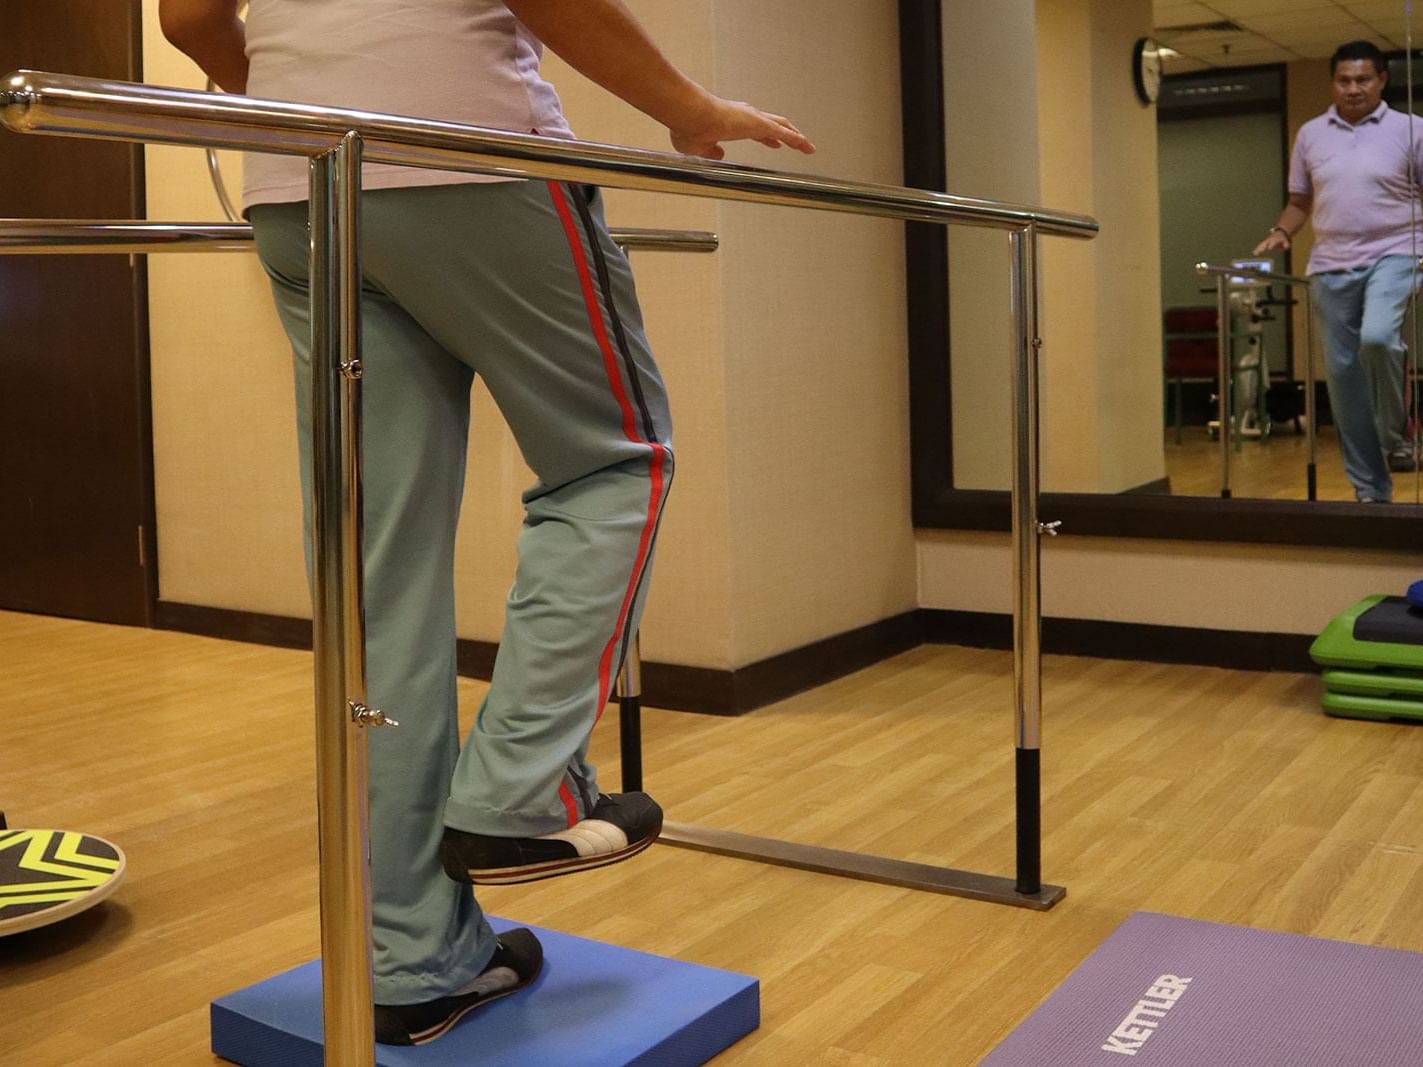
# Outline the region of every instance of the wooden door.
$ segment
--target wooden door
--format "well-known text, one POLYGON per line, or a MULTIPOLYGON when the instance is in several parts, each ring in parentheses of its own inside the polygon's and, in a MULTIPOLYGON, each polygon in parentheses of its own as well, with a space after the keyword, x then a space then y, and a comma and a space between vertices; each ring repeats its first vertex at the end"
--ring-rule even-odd
MULTIPOLYGON (((0 608, 135 624, 148 623, 155 594, 151 443, 147 363, 147 302, 143 258, 124 256, 0 256, 0 608)), ((142 150, 137 145, 36 135, 17 135, 0 129, 0 216, 32 218, 141 218, 144 213, 142 150)), ((2 0, 0 14, 0 75, 21 67, 130 81, 141 81, 141 10, 138 0, 2 0)))

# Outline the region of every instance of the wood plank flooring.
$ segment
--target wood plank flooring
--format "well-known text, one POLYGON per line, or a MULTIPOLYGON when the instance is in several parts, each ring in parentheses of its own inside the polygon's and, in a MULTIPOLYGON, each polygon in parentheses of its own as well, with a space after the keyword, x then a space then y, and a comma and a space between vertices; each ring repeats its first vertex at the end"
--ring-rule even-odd
MULTIPOLYGON (((1289 423, 1278 425, 1268 440, 1246 439, 1240 451, 1231 453, 1231 491, 1236 498, 1307 500, 1308 438, 1295 432, 1289 423)), ((1220 445, 1203 426, 1187 426, 1181 444, 1175 443, 1174 430, 1168 426, 1165 441, 1166 466, 1174 495, 1219 497, 1221 481, 1220 445)), ((1354 501, 1354 491, 1345 474, 1334 426, 1321 426, 1316 446, 1317 499, 1323 501, 1354 501)), ((1423 500, 1423 482, 1416 473, 1393 473, 1394 501, 1416 504, 1423 500)))
MULTIPOLYGON (((1131 912, 1140 909, 1403 948, 1423 946, 1423 729, 1328 719, 1318 710, 1319 680, 1310 677, 1049 656, 1045 663, 1044 876, 1070 892, 1053 912, 1035 913, 658 846, 634 862, 568 879, 481 892, 487 910, 516 919, 761 977, 764 1025, 717 1064, 973 1065, 1131 912)), ((0 612, 0 803, 13 825, 81 829, 118 841, 129 856, 129 879, 110 902, 64 925, 0 940, 0 1062, 16 1067, 217 1063, 207 1049, 208 1001, 318 954, 309 654, 180 635, 0 612)), ((648 788, 677 820, 1007 875, 1012 867, 1011 657, 1004 652, 928 646, 737 720, 649 710, 645 724, 648 788)), ((593 745, 609 789, 618 782, 615 716, 606 716, 593 745)), ((461 681, 463 705, 471 715, 483 688, 461 681)))

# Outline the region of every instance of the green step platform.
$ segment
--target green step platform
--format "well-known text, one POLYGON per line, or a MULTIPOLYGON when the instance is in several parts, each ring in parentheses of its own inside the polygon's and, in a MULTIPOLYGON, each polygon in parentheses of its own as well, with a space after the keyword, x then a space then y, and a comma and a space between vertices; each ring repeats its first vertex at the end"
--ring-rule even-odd
POLYGON ((1336 617, 1313 643, 1310 656, 1326 669, 1323 709, 1332 716, 1377 720, 1400 720, 1423 721, 1423 611, 1412 609, 1403 597, 1369 596, 1336 617))

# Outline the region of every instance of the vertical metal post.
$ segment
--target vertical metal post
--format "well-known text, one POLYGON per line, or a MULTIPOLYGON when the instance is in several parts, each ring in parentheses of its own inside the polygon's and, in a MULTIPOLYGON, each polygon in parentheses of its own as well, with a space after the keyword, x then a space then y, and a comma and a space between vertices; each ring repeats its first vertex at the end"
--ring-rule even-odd
POLYGON ((1307 499, 1314 502, 1317 498, 1317 418, 1315 393, 1312 288, 1306 285, 1304 301, 1306 318, 1305 333, 1306 354, 1305 359, 1305 404, 1307 439, 1307 499))
POLYGON ((1016 746, 1017 865, 1015 889, 1028 895, 1041 891, 1040 755, 1041 727, 1041 527, 1038 520, 1039 474, 1038 359, 1042 341, 1039 335, 1038 234, 1035 225, 1009 234, 1012 263, 1011 297, 1014 345, 1013 372, 1013 455, 1012 510, 1014 658, 1016 746))
POLYGON ((618 681, 621 770, 621 785, 624 792, 643 790, 643 778, 640 702, 641 690, 640 631, 633 634, 618 681))
POLYGON ((352 132, 331 152, 312 158, 310 172, 313 561, 317 792, 325 1062, 354 1067, 373 1067, 374 1044, 366 741, 354 712, 365 709, 365 637, 362 580, 362 510, 360 454, 360 278, 358 224, 362 143, 352 132))
POLYGON ((1233 426, 1231 420, 1233 405, 1233 362, 1231 358, 1230 280, 1225 274, 1217 275, 1218 351, 1218 371, 1220 381, 1218 391, 1218 419, 1221 456, 1221 484, 1220 497, 1228 500, 1232 495, 1230 482, 1231 470, 1230 450, 1233 426))
MULTIPOLYGON (((630 645, 625 651, 623 666, 618 678, 619 728, 621 767, 621 787, 624 792, 643 790, 643 763, 642 759, 640 630, 633 634, 630 645)), ((619 243, 619 247, 626 255, 629 251, 627 245, 619 243)))

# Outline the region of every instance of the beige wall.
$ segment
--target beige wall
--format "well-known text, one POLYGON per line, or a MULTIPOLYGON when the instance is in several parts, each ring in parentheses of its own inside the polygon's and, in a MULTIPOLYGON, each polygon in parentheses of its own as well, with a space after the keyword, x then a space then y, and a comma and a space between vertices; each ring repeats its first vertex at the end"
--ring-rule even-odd
MULTIPOLYGON (((616 224, 720 231, 724 250, 714 257, 643 254, 636 262, 649 333, 673 395, 678 468, 644 626, 644 654, 650 659, 707 667, 736 666, 913 608, 916 590, 913 537, 908 521, 902 243, 898 226, 832 216, 612 191, 608 214, 616 224)), ((253 257, 154 257, 151 292, 161 594, 165 600, 293 615, 306 613, 288 355, 253 257)), ((823 147, 815 160, 738 147, 732 158, 878 181, 899 180, 896 6, 891 0, 842 0, 768 10, 741 0, 636 0, 631 5, 667 51, 688 73, 719 90, 791 114, 823 147)), ((467 492, 457 558, 460 634, 486 640, 498 635, 520 515, 517 493, 531 480, 486 394, 477 386, 467 492)), ((662 130, 551 60, 547 67, 577 131, 588 139, 666 148, 662 130)), ((218 215, 199 152, 149 148, 149 204, 153 218, 211 219, 218 215)), ((202 79, 160 36, 154 0, 145 0, 148 81, 196 86, 202 79)))
MULTIPOLYGON (((308 612, 301 545, 296 447, 289 353, 255 255, 154 255, 149 261, 154 451, 160 596, 172 601, 294 615, 308 612)), ((145 149, 148 217, 163 220, 209 221, 222 218, 200 150, 148 145, 145 149)), ((164 42, 157 21, 157 0, 144 0, 144 75, 147 82, 202 89, 205 80, 193 65, 164 42)), ((226 180, 234 198, 240 189, 240 158, 224 152, 226 180)))
MULTIPOLYGON (((942 5, 947 189, 954 194, 1028 204, 1041 202, 1041 172, 1037 110, 1038 80, 1034 0, 966 0, 942 5)), ((1011 480, 1011 324, 1009 304, 1009 245, 1004 232, 956 227, 949 231, 951 385, 953 400, 952 444, 955 485, 964 489, 1005 488, 1011 480)))
MULTIPOLYGON (((737 204, 722 209, 722 282, 735 644, 743 663, 914 608, 916 591, 909 488, 903 227, 895 222, 737 204)), ((809 158, 736 149, 741 160, 865 181, 899 185, 902 176, 896 3, 891 0, 834 0, 773 4, 752 0, 716 0, 717 85, 753 100, 774 101, 815 140, 820 152, 809 158)))
MULTIPOLYGON (((1162 315, 1160 285, 1160 230, 1155 111, 1138 100, 1133 85, 1130 60, 1135 42, 1152 31, 1153 21, 1150 0, 1092 0, 1091 52, 1094 213, 1103 227, 1093 246, 1096 264, 1097 335, 1095 339, 1097 412, 1100 428, 1096 439, 1098 462, 1096 492, 1119 492, 1141 486, 1165 476, 1162 394, 1162 315)), ((1055 451, 1074 448, 1070 441, 1055 444, 1055 451)))
MULTIPOLYGON (((1043 559, 1043 605, 1047 616, 1256 632, 1315 634, 1344 609, 1369 594, 1398 594, 1418 576, 1418 555, 1410 553, 1125 539, 1065 537, 1045 540, 1043 559)), ((930 608, 1006 613, 1011 611, 1010 552, 1006 535, 945 531, 920 533, 921 605, 930 608)))
MULTIPOLYGON (((1150 0, 966 0, 945 7, 945 84, 949 189, 956 193, 1030 203, 1093 215, 1102 222, 1102 235, 1092 243, 1044 240, 1042 277, 1043 387, 1044 486, 1055 491, 1120 492, 1164 476, 1160 368, 1159 218, 1155 116, 1134 94, 1129 60, 1134 42, 1152 29, 1150 0)), ((1010 388, 1006 242, 1000 233, 955 230, 950 238, 954 483, 961 488, 1006 488, 1010 477, 1010 388)))
MULTIPOLYGON (((1099 402, 1099 264, 1101 236, 1090 242, 1056 239, 1044 240, 1042 257, 1043 389, 1041 396, 1042 477, 1044 486, 1063 491, 1095 491, 1098 486, 1103 415, 1099 402)), ((1093 11, 1083 0, 1038 0, 1035 53, 1043 89, 1038 95, 1037 120, 1043 158, 1041 192, 1044 205, 1095 216, 1098 209, 1096 152, 1094 146, 1093 11)))
MULTIPOLYGON (((1297 60, 1286 65, 1286 110, 1287 150, 1292 152, 1296 135, 1304 123, 1326 111, 1333 101, 1328 59, 1297 60)), ((1302 275, 1306 273, 1313 242, 1313 228, 1308 225, 1292 240, 1290 271, 1302 275)), ((1302 304, 1293 309, 1295 338, 1300 339, 1307 337, 1306 310, 1302 304)), ((1297 375, 1303 378, 1302 342, 1298 340, 1294 348, 1297 375)), ((1288 192, 1281 190, 1282 206, 1288 192)), ((1316 376, 1322 373, 1317 363, 1316 376)))

